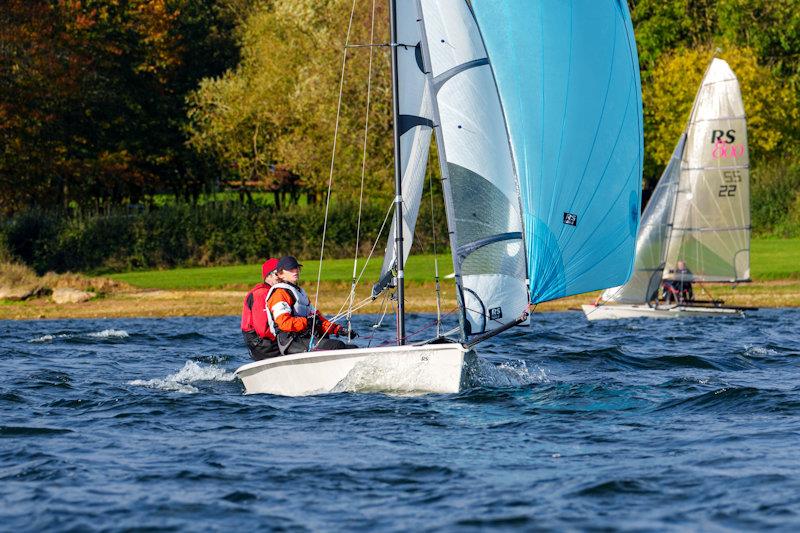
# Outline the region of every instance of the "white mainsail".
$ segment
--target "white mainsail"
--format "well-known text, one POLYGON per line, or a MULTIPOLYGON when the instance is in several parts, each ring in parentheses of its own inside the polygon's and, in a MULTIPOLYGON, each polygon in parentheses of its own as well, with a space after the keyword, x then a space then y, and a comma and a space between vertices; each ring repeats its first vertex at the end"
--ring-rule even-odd
POLYGON ((527 267, 519 189, 504 117, 491 66, 472 12, 464 0, 420 0, 423 23, 424 51, 430 65, 435 97, 434 115, 439 126, 436 130, 454 265, 465 334, 472 335, 489 332, 516 321, 527 308, 529 301, 527 267))
POLYGON ((749 157, 745 113, 738 80, 725 60, 714 58, 708 69, 696 98, 687 130, 674 216, 667 249, 664 279, 675 279, 677 262, 683 260, 692 274, 689 279, 696 281, 727 282, 746 281, 750 279, 749 251, 750 227, 749 187, 749 157))
MULTIPOLYGON (((401 155, 403 210, 403 256, 406 261, 412 245, 425 177, 433 124, 433 111, 428 76, 423 62, 421 22, 417 4, 412 1, 397 2, 398 79, 400 151, 401 155)), ((377 294, 390 280, 391 272, 396 266, 395 238, 397 234, 396 219, 393 219, 381 272, 381 282, 374 288, 377 294)))

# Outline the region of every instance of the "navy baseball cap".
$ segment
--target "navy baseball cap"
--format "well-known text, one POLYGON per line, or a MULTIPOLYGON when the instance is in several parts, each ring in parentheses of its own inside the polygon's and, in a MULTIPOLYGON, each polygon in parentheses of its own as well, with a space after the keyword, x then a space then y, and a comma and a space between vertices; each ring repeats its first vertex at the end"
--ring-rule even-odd
POLYGON ((284 256, 279 259, 277 267, 277 270, 288 270, 293 268, 302 267, 302 263, 301 265, 294 256, 284 256))

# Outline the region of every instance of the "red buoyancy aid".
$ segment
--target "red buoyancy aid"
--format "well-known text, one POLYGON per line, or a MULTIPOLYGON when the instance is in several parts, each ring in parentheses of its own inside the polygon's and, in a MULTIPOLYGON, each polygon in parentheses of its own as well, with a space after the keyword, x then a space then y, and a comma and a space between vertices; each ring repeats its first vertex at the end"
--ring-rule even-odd
POLYGON ((255 331, 259 337, 274 340, 276 339, 270 330, 266 309, 266 300, 270 290, 270 286, 264 283, 260 283, 251 289, 244 298, 243 305, 241 325, 241 331, 246 332, 255 331))

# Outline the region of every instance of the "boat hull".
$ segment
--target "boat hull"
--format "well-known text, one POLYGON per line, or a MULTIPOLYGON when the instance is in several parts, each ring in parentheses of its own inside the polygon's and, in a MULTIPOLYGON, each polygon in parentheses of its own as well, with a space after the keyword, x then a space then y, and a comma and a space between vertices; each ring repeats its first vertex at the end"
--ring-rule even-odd
POLYGON ((677 318, 723 316, 744 316, 742 309, 722 307, 709 307, 679 306, 654 308, 647 305, 627 305, 607 304, 602 306, 588 305, 581 305, 582 309, 588 321, 638 318, 656 318, 660 319, 677 318))
POLYGON ((287 396, 299 396, 343 391, 452 393, 459 392, 465 384, 467 366, 475 358, 475 354, 461 345, 453 343, 416 346, 397 346, 309 352, 272 358, 247 364, 237 369, 236 374, 244 383, 246 394, 264 393, 287 396))

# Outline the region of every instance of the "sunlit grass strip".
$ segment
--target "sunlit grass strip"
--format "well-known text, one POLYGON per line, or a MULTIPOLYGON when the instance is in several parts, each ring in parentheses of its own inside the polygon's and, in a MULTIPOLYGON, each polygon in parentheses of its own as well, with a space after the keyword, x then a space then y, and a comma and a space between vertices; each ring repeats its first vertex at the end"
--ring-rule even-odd
POLYGON ((753 280, 800 279, 800 239, 781 239, 760 238, 751 240, 751 273, 753 280))
MULTIPOLYGON (((134 287, 170 290, 189 289, 200 289, 241 288, 252 286, 260 281, 260 264, 214 267, 183 268, 167 270, 143 271, 109 275, 111 278, 128 283, 134 287)), ((404 279, 411 282, 433 281, 434 263, 434 255, 414 255, 407 260, 404 279)), ((352 259, 324 260, 321 281, 326 282, 350 282, 352 277, 352 259)), ((300 260, 304 266, 300 284, 315 281, 319 260, 300 260)), ((380 269, 382 258, 375 258, 370 261, 361 283, 371 283, 377 281, 380 269)), ((450 255, 439 255, 440 265, 450 262, 450 255)), ((358 272, 361 272, 364 262, 358 264, 358 272)), ((446 269, 441 269, 444 274, 450 273, 446 269)))
MULTIPOLYGON (((260 264, 217 267, 205 267, 123 273, 107 276, 137 287, 168 290, 193 289, 246 288, 259 282, 260 264)), ((754 281, 785 279, 800 279, 800 239, 780 239, 758 238, 751 241, 751 259, 752 277, 754 281)), ((433 281, 434 255, 414 255, 409 258, 405 273, 407 281, 421 283, 433 281)), ((350 282, 352 274, 352 259, 325 260, 322 272, 322 282, 350 282)), ((382 258, 375 258, 370 262, 361 283, 370 283, 377 280, 382 258)), ((307 283, 314 281, 317 270, 318 260, 302 260, 304 267, 302 281, 307 283)), ((451 259, 449 254, 439 254, 440 265, 449 265, 451 259)), ((442 275, 452 272, 452 268, 442 268, 442 275)), ((358 267, 359 273, 363 265, 362 261, 358 267)))

